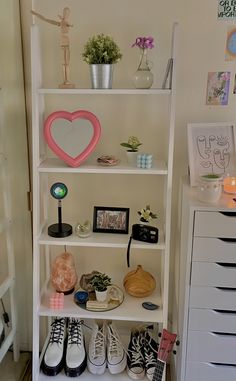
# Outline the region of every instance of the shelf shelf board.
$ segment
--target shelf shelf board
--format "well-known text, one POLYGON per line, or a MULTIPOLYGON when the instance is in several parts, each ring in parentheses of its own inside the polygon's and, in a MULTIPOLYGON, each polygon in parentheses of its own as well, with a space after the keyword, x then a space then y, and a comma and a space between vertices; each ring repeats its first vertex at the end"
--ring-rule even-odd
POLYGON ((38 93, 43 94, 59 94, 63 95, 67 94, 76 95, 147 95, 145 94, 152 95, 167 95, 171 94, 171 89, 162 89, 158 88, 144 89, 136 89, 124 88, 102 89, 77 88, 71 89, 46 88, 40 88, 39 90, 38 88, 38 93))
POLYGON ((127 163, 121 163, 115 166, 103 166, 88 162, 83 163, 77 168, 70 167, 65 163, 59 159, 55 158, 46 159, 39 165, 38 170, 41 173, 84 173, 117 174, 150 175, 167 175, 167 168, 166 163, 162 160, 155 160, 151 169, 145 169, 137 168, 132 166, 127 163))
MULTIPOLYGON (((97 381, 97 379, 99 379, 103 381, 110 381, 114 379, 114 380, 125 381, 130 381, 130 378, 125 371, 117 375, 112 375, 107 369, 105 372, 102 376, 94 375, 88 372, 88 370, 85 370, 79 377, 79 381, 97 381)), ((68 379, 63 370, 63 372, 54 377, 53 376, 53 380, 58 381, 64 381, 68 379)), ((51 376, 47 376, 40 372, 38 380, 40 381, 44 381, 51 380, 52 378, 51 376)), ((144 381, 147 380, 146 376, 144 380, 144 381)))
MULTIPOLYGON (((49 236, 46 231, 42 231, 44 232, 39 236, 38 240, 38 244, 42 245, 71 246, 95 247, 110 248, 127 248, 129 239, 129 235, 124 234, 100 233, 92 233, 90 237, 85 238, 81 238, 74 234, 68 237, 62 238, 54 238, 49 236)), ((136 249, 159 250, 164 250, 165 248, 164 237, 163 233, 159 228, 159 236, 158 243, 153 244, 139 241, 132 239, 131 248, 136 249)))
MULTIPOLYGON (((41 304, 38 311, 39 316, 51 316, 74 317, 78 316, 82 319, 104 319, 125 321, 148 322, 154 322, 163 323, 163 311, 161 306, 158 310, 151 311, 144 309, 142 306, 142 302, 150 300, 150 296, 145 298, 137 298, 130 296, 124 292, 125 297, 123 303, 118 307, 114 309, 109 311, 97 312, 88 311, 76 305, 73 299, 73 294, 69 295, 65 295, 64 300, 64 308, 61 310, 54 310, 49 308, 50 302, 50 297, 53 290, 47 289, 42 296, 41 300, 41 304)), ((158 286, 155 291, 152 293, 151 298, 152 302, 162 306, 162 303, 159 288, 158 286)))

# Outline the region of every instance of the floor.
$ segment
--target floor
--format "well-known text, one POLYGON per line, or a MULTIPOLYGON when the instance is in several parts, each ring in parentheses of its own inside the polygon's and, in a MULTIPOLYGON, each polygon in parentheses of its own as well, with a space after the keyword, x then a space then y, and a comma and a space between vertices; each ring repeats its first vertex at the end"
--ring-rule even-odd
POLYGON ((17 363, 13 360, 13 356, 11 352, 8 352, 1 363, 0 364, 0 373, 1 377, 0 377, 2 381, 31 381, 31 374, 30 376, 31 370, 31 354, 27 353, 23 353, 20 355, 20 359, 17 363))

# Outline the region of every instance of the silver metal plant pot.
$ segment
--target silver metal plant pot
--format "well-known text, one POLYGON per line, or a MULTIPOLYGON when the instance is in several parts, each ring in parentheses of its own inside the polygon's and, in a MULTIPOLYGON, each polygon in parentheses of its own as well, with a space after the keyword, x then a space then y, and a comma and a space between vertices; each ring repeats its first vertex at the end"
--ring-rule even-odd
POLYGON ((115 65, 105 64, 93 64, 91 65, 90 66, 90 71, 92 87, 94 89, 108 89, 112 88, 113 70, 113 66, 115 65))

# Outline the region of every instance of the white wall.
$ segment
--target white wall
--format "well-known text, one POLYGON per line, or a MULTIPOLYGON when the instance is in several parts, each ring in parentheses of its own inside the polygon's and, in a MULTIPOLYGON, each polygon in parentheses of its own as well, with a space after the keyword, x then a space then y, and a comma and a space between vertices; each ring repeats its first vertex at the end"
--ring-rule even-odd
MULTIPOLYGON (((18 329, 20 348, 26 350, 30 349, 31 343, 31 322, 32 306, 31 302, 32 276, 32 262, 30 212, 28 211, 27 192, 29 190, 28 167, 26 124, 24 94, 22 58, 20 28, 19 5, 17 1, 13 0, 1 0, 0 25, 1 25, 0 42, 0 49, 1 53, 0 62, 0 80, 1 94, 3 117, 4 121, 2 141, 4 152, 7 157, 7 163, 9 170, 8 174, 10 185, 10 195, 12 207, 12 216, 13 236, 15 252, 16 268, 16 302, 18 311, 19 323, 18 329)), ((4 267, 4 274, 1 276, 6 276, 6 257, 2 246, 1 245, 0 258, 0 263, 1 271, 4 267)), ((7 305, 7 298, 4 299, 7 305)))
MULTIPOLYGON (((170 29, 173 21, 180 21, 177 76, 177 101, 174 176, 174 219, 176 218, 179 180, 182 175, 187 173, 187 150, 186 125, 190 122, 214 122, 235 120, 235 107, 236 95, 232 94, 233 81, 231 81, 230 93, 228 106, 205 106, 207 74, 210 71, 218 71, 229 70, 234 78, 235 64, 224 61, 224 56, 227 26, 233 23, 217 21, 217 0, 211 0, 174 0, 170 1, 152 0, 145 1, 137 0, 128 0, 112 1, 104 0, 96 1, 69 0, 65 1, 59 0, 35 0, 35 9, 50 18, 56 18, 61 12, 64 6, 69 6, 72 12, 71 21, 74 25, 70 33, 71 37, 71 78, 79 87, 90 86, 89 81, 88 67, 82 60, 81 54, 83 46, 88 37, 95 33, 102 32, 113 35, 120 45, 124 55, 122 60, 115 69, 115 79, 114 86, 130 86, 131 78, 137 64, 138 52, 130 47, 136 36, 150 34, 155 37, 156 47, 150 54, 150 58, 153 62, 155 75, 155 85, 161 84, 169 51, 170 29)), ((143 107, 148 106, 151 111, 141 119, 138 110, 132 125, 129 121, 132 110, 137 110, 137 106, 131 98, 127 102, 117 98, 115 106, 105 97, 98 100, 91 99, 92 110, 99 115, 101 109, 108 108, 109 112, 101 115, 110 134, 104 134, 104 139, 99 148, 101 152, 106 149, 118 155, 123 155, 118 143, 128 134, 139 134, 148 149, 161 152, 161 136, 154 142, 146 138, 145 131, 145 118, 156 119, 160 127, 164 121, 164 116, 153 99, 149 101, 143 100, 143 107)), ((45 86, 56 86, 62 80, 60 51, 59 44, 59 30, 54 26, 38 21, 42 32, 45 49, 43 59, 45 73, 44 80, 45 86)), ((31 0, 21 0, 24 29, 25 61, 27 76, 27 88, 30 89, 30 53, 29 42, 30 32, 29 28, 31 19, 30 12, 31 0)), ((178 295, 178 277, 172 284, 174 311, 176 306, 178 295)), ((178 275, 178 257, 173 252, 172 261, 172 273, 178 275)), ((86 106, 87 100, 82 99, 81 104, 71 103, 68 107, 72 108, 86 106)), ((57 98, 57 104, 52 102, 50 106, 52 110, 59 106, 57 98)), ((139 185, 143 191, 147 193, 147 184, 139 185)), ((65 107, 64 100, 60 106, 65 107)), ((176 319, 173 325, 176 330, 176 319)), ((173 248, 175 243, 173 238, 173 248)))

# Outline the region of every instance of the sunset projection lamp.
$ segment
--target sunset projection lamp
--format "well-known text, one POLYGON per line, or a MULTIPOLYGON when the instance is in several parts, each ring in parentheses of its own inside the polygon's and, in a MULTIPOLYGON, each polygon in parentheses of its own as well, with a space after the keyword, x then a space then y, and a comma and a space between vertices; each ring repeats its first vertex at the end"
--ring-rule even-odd
POLYGON ((53 224, 48 227, 48 235, 53 237, 60 238, 66 237, 72 234, 72 226, 66 223, 62 223, 62 205, 61 200, 66 197, 66 196, 68 192, 67 186, 63 183, 61 183, 57 182, 52 185, 50 189, 50 193, 52 197, 58 200, 58 223, 53 224))

